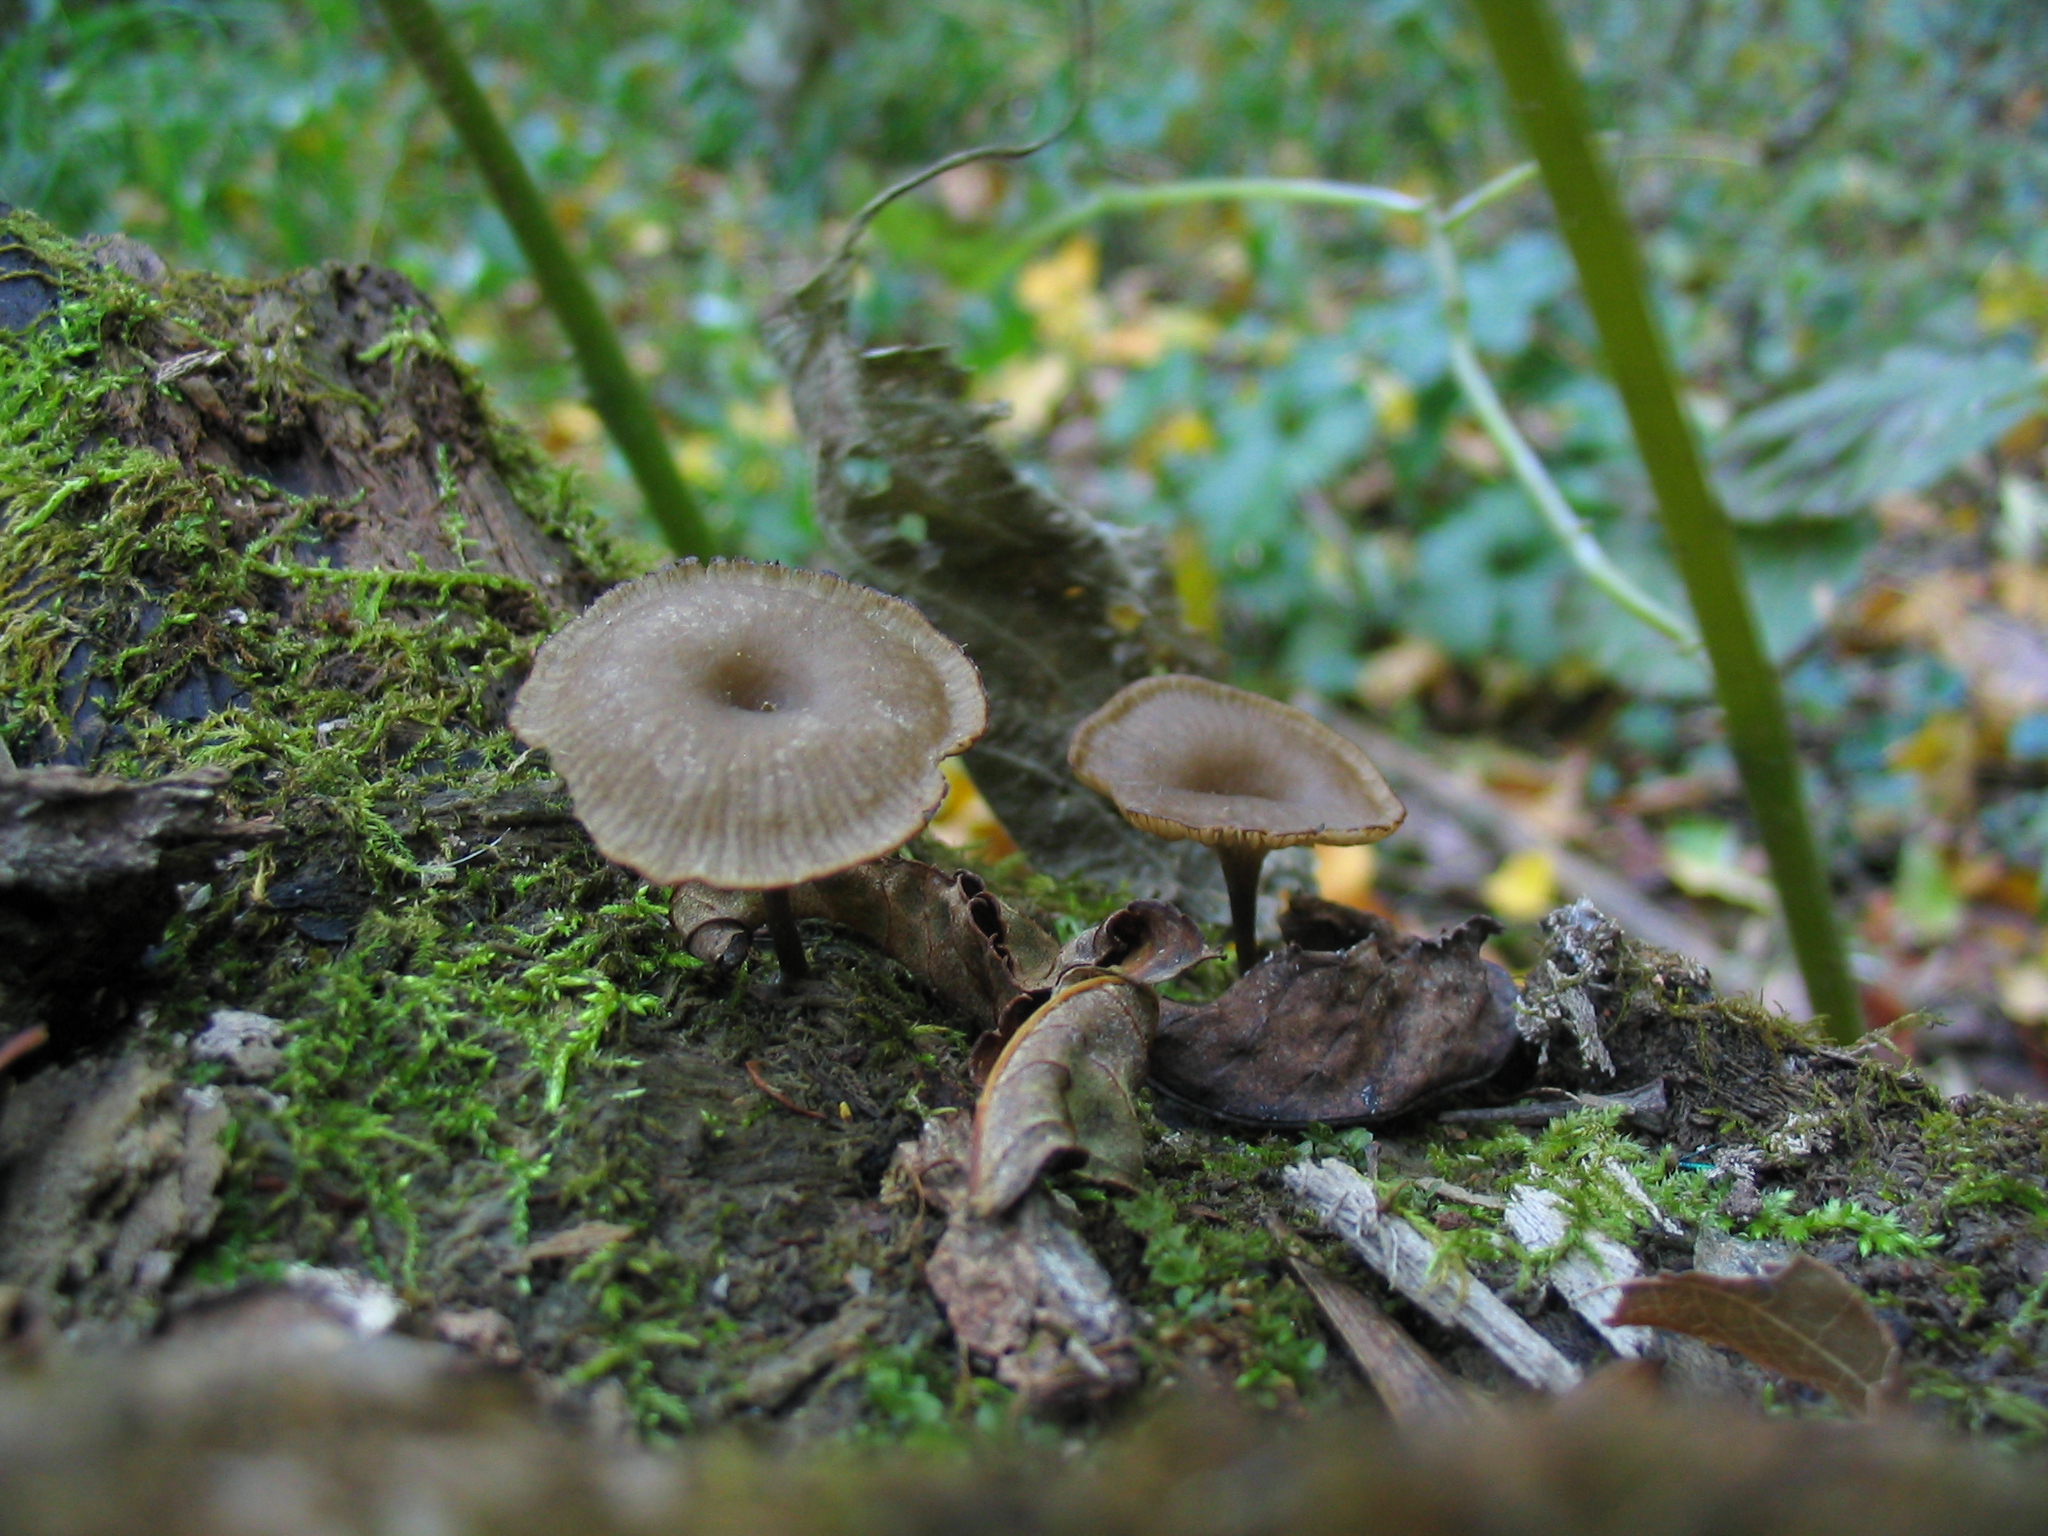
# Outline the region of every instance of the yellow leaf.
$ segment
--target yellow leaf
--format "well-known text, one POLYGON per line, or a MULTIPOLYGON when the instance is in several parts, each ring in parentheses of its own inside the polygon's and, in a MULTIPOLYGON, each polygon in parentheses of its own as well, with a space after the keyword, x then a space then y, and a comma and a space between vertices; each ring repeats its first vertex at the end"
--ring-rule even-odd
POLYGON ((1353 687, 1360 700, 1377 711, 1389 712, 1435 685, 1447 673, 1449 662, 1443 651, 1427 639, 1416 638, 1399 641, 1372 654, 1360 666, 1353 687))
POLYGON ((1184 407, 1157 424, 1138 441, 1134 448, 1132 459, 1142 467, 1150 467, 1168 455, 1189 456, 1207 453, 1213 450, 1217 440, 1213 429, 1206 417, 1196 409, 1184 407))
POLYGON ((1976 771, 1981 749, 1977 724, 1963 711, 1938 711, 1930 715, 1917 733, 1893 745, 1885 756, 1892 766, 1910 771, 1919 780, 1925 807, 1938 818, 1953 820, 1965 813, 1974 801, 1976 771))
POLYGON ((1502 918, 1511 922, 1532 921, 1557 905, 1557 883, 1554 859, 1546 849, 1527 849, 1508 856, 1481 887, 1482 898, 1502 918))
POLYGON ((1042 332, 1053 339, 1079 341, 1097 327, 1101 306, 1095 291, 1099 270, 1098 250, 1092 237, 1077 234, 1052 255, 1023 269, 1019 276, 1017 287, 1019 303, 1037 319, 1042 332))
POLYGON ((603 432, 602 421, 592 408, 582 402, 565 400, 553 403, 546 410, 542 435, 543 446, 550 452, 557 453, 594 442, 603 432))
POLYGON ((1376 850, 1371 844, 1344 846, 1319 846, 1314 850, 1318 893, 1325 899, 1354 907, 1365 907, 1372 897, 1376 866, 1376 850))
POLYGON ((674 459, 678 471, 686 482, 701 489, 715 489, 724 483, 724 468, 718 451, 716 438, 707 433, 690 433, 674 449, 674 459))
POLYGON ((1011 414, 992 425, 991 432, 1000 441, 1013 442, 1033 436, 1043 430, 1072 383, 1073 369, 1066 356, 1050 352, 1031 357, 1014 359, 976 382, 974 392, 977 398, 1007 402, 1011 414))
POLYGON ((948 784, 946 796, 928 828, 935 839, 946 846, 957 849, 978 848, 981 857, 992 860, 1005 858, 1019 850, 975 785, 960 758, 948 758, 940 765, 948 784))
POLYGON ((2039 1025, 2048 1022, 2048 969, 2039 964, 2025 964, 2006 968, 1998 976, 1998 994, 2001 1007, 2008 1017, 2023 1025, 2039 1025))
POLYGON ((1116 366, 1151 366, 1176 347, 1197 352, 1213 341, 1219 328, 1212 318, 1179 306, 1148 307, 1131 319, 1105 330, 1091 331, 1087 336, 1089 353, 1093 361, 1116 366))
POLYGON ((1208 560, 1201 535, 1194 528, 1183 525, 1172 530, 1167 542, 1168 560, 1183 623, 1188 629, 1212 639, 1220 639, 1219 583, 1213 567, 1208 560))
POLYGON ((2001 254, 1986 268, 1977 285, 1979 326, 1985 332, 1999 332, 2019 325, 2039 330, 2048 324, 2048 280, 2006 254, 2001 254))
POLYGON ((797 434, 793 410, 786 390, 779 387, 757 401, 735 400, 727 408, 727 422, 735 435, 771 445, 779 445, 793 442, 797 434))
POLYGON ((1374 370, 1368 378, 1367 391, 1380 431, 1389 439, 1398 441, 1410 435, 1416 427, 1418 415, 1415 393, 1406 380, 1399 375, 1385 370, 1374 370))
POLYGON ((1713 898, 1767 913, 1774 909, 1775 889, 1767 878, 1744 864, 1744 852, 1737 829, 1725 822, 1703 818, 1687 818, 1674 823, 1664 835, 1664 862, 1666 875, 1679 890, 1696 897, 1713 898))

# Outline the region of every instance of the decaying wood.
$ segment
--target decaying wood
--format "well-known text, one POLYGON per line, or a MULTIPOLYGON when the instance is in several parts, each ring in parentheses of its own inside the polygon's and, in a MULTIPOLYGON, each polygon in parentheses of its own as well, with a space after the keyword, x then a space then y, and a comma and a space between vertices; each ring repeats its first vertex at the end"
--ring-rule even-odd
POLYGON ((1500 1300, 1484 1283, 1470 1277, 1440 1271, 1435 1243, 1399 1217, 1382 1212, 1373 1184, 1337 1158, 1300 1162, 1283 1172, 1284 1183, 1323 1224, 1387 1282, 1440 1323, 1466 1331, 1486 1347, 1516 1376, 1538 1390, 1561 1394, 1579 1383, 1582 1372, 1500 1300))
POLYGON ((180 884, 207 878, 221 857, 259 844, 277 833, 269 823, 238 821, 225 815, 218 796, 228 777, 220 770, 197 769, 146 783, 58 768, 0 771, 0 1006, 11 1021, 26 1024, 35 1015, 75 1038, 81 1029, 116 1019, 121 989, 178 904, 180 884))
POLYGON ((1505 1226, 1532 1256, 1558 1255, 1547 1275, 1548 1284, 1621 1356, 1631 1358, 1644 1354, 1653 1340, 1648 1329, 1612 1325, 1609 1320, 1620 1300, 1622 1284, 1641 1276, 1642 1268, 1631 1249, 1602 1233, 1588 1230, 1573 1236, 1563 1202, 1554 1192, 1527 1183, 1516 1186, 1505 1212, 1505 1226), (1560 1254, 1569 1240, 1573 1246, 1560 1254))

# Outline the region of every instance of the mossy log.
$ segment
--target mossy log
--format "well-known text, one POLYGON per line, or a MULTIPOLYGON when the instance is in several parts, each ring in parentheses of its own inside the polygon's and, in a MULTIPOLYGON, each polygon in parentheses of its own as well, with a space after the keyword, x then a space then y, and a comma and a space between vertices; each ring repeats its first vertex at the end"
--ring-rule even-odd
MULTIPOLYGON (((49 1032, 0 1087, 0 1309, 13 1328, 87 1341, 134 1334, 310 1264, 384 1285, 415 1331, 456 1339, 652 1436, 747 1420, 785 1435, 969 1433, 1004 1418, 1005 1388, 962 1370, 921 1271, 940 1227, 883 1175, 930 1112, 970 1104, 965 1019, 871 948, 821 927, 809 936, 823 987, 793 998, 706 969, 681 949, 661 896, 595 856, 555 778, 504 731, 505 706, 543 635, 628 565, 562 479, 492 411, 417 292, 393 274, 337 265, 263 284, 168 272, 132 247, 90 252, 18 212, 0 227, 0 738, 23 767, 63 764, 139 781, 209 774, 223 816, 267 831, 204 869, 179 868, 132 971, 92 996, 21 970, 0 975, 0 1046, 31 1023, 49 1032)), ((1144 1313, 1148 1391, 1207 1381, 1268 1410, 1362 1398, 1285 1262, 1301 1243, 1337 1270, 1349 1260, 1301 1223, 1277 1176, 1303 1149, 1375 1168, 1382 1196, 1480 1282, 1522 1292, 1540 1330, 1583 1366, 1605 1359, 1599 1339, 1542 1288, 1546 1259, 1514 1248, 1493 1214, 1520 1180, 1570 1193, 1573 1220, 1679 1268, 1707 1230, 1799 1242, 1861 1282, 1906 1341, 1908 1381, 1923 1409, 1970 1428, 2048 1437, 2048 1202, 2041 1112, 1985 1099, 1956 1104, 1871 1055, 1842 1056, 1712 987, 1690 962, 1569 922, 1554 932, 1524 1009, 1560 1029, 1494 1097, 1547 1088, 1590 1096, 1662 1084, 1665 1120, 1640 1134, 1599 1103, 1535 1128, 1467 1117, 1340 1135, 1147 1120, 1149 1192, 1113 1200, 1078 1186, 1060 1196, 1126 1297, 1144 1313)), ((999 871, 1009 898, 1092 921, 1104 907, 1073 887, 999 871)), ((1495 1361, 1420 1322, 1421 1341, 1468 1381, 1511 1393, 1495 1361)))

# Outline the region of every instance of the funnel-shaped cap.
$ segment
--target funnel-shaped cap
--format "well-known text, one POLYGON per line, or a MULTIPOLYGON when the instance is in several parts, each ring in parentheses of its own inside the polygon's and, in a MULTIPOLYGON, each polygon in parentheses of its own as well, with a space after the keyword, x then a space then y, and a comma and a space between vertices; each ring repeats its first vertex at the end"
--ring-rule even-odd
POLYGON ((543 646, 511 717, 520 739, 546 748, 571 788, 578 814, 604 855, 663 885, 694 879, 731 889, 774 889, 833 873, 895 849, 926 824, 946 792, 938 762, 972 744, 987 726, 986 701, 973 663, 907 603, 826 573, 733 561, 677 564, 610 592, 543 646))
POLYGON ((1111 799, 1131 823, 1158 836, 1228 847, 1267 849, 1300 844, 1354 844, 1378 841, 1400 826, 1406 811, 1364 751, 1301 710, 1194 675, 1168 675, 1141 680, 1120 690, 1077 728, 1069 746, 1069 763, 1082 782, 1111 799))

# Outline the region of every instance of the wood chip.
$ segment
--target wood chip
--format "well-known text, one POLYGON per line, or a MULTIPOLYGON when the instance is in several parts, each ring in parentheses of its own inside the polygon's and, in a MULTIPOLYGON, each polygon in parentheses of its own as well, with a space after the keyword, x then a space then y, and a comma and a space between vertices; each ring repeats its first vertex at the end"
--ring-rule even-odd
MULTIPOLYGON (((1603 1233, 1586 1230, 1555 1263, 1547 1276, 1551 1287, 1622 1356, 1629 1359, 1643 1355, 1654 1340, 1649 1329, 1613 1325, 1608 1321, 1620 1301, 1622 1283, 1639 1277, 1643 1270, 1631 1250, 1603 1233)), ((1552 1254, 1567 1243, 1571 1231, 1563 1201, 1555 1192, 1530 1184, 1516 1186, 1504 1216, 1507 1228, 1532 1255, 1552 1254)))

